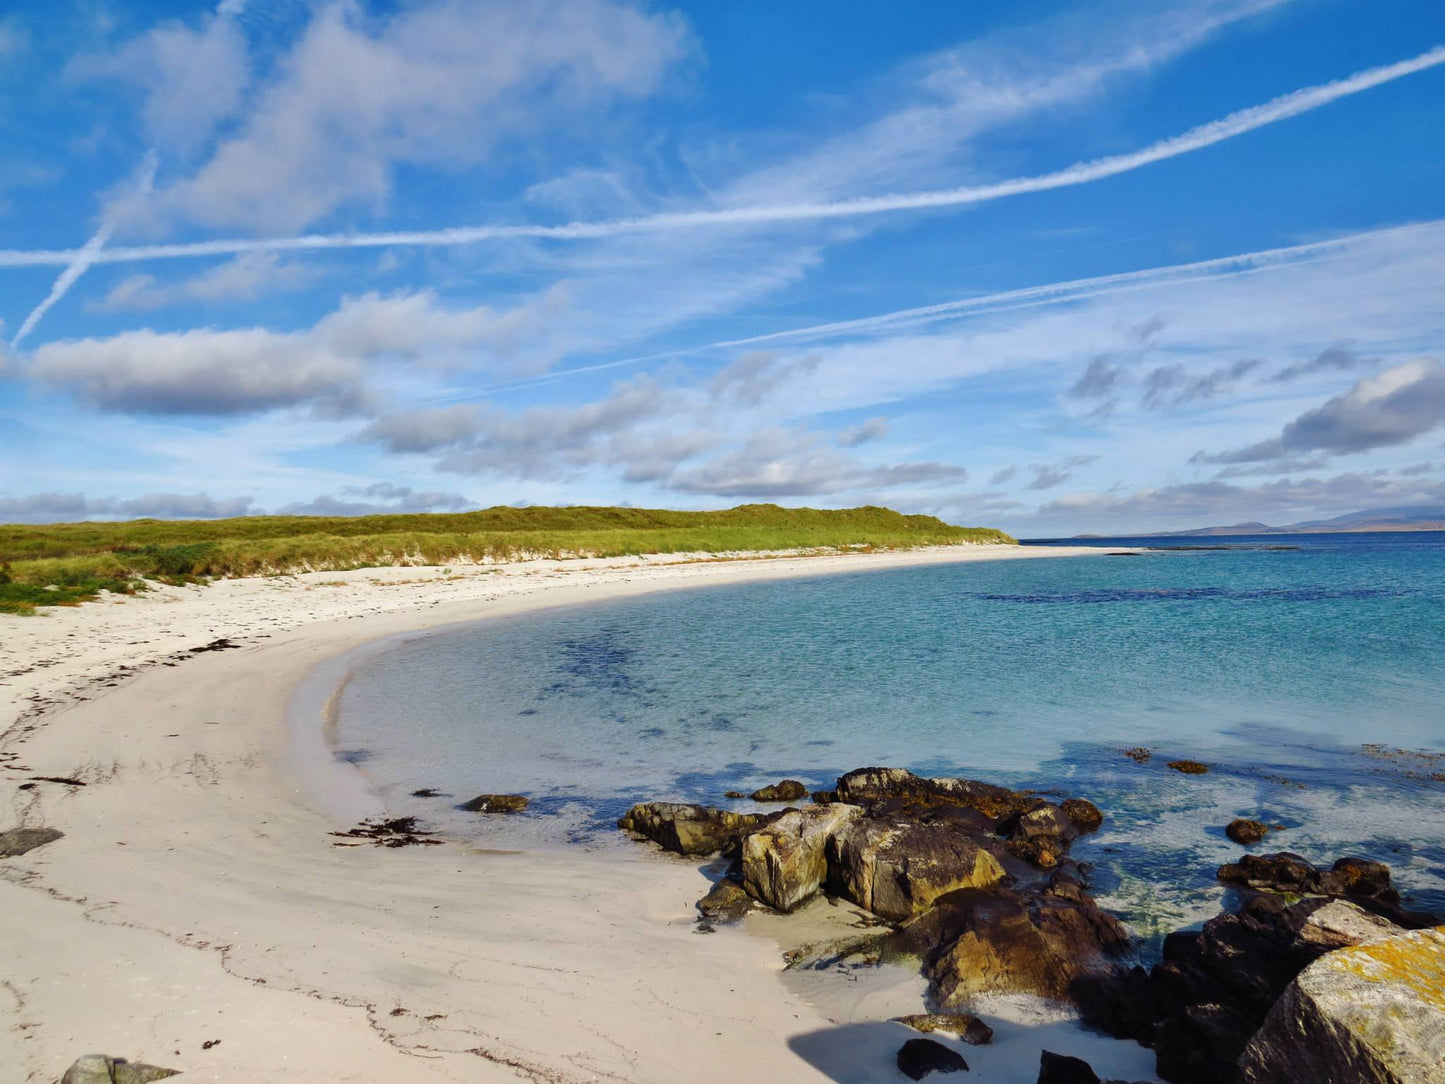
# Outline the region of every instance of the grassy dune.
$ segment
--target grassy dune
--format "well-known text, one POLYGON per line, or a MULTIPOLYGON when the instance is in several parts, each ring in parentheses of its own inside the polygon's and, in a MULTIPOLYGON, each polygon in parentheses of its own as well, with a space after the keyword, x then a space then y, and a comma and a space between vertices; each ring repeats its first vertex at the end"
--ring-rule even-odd
POLYGON ((909 516, 874 506, 843 510, 787 509, 766 503, 707 513, 604 507, 499 507, 466 513, 322 517, 251 517, 206 521, 135 520, 127 522, 0 526, 0 612, 27 613, 39 605, 71 604, 94 597, 100 589, 132 593, 149 580, 176 583, 215 577, 265 575, 397 565, 445 565, 547 558, 689 552, 717 554, 793 549, 906 548, 927 545, 1014 542, 1009 536, 993 529, 956 527, 929 516, 909 516))

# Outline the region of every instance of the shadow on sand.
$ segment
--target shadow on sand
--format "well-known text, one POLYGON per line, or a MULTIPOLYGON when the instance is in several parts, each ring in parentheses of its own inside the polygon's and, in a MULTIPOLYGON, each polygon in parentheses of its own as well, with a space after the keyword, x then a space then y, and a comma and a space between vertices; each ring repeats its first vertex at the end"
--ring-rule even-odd
MULTIPOLYGON (((961 1054, 969 1065, 968 1084, 1031 1084, 1037 1078, 1041 1051, 1046 1049, 1088 1060, 1100 1077, 1139 1081, 1154 1081, 1154 1053, 1128 1041, 1117 1040, 1082 1028, 1072 1018, 1022 1023, 983 1015, 995 1032, 994 1041, 986 1046, 970 1046, 942 1033, 929 1036, 961 1054)), ((794 1053, 835 1084, 891 1084, 909 1079, 896 1068, 896 1054, 905 1041, 921 1036, 906 1026, 888 1021, 864 1021, 810 1032, 788 1040, 794 1053)), ((966 1079, 934 1075, 929 1080, 966 1079)))

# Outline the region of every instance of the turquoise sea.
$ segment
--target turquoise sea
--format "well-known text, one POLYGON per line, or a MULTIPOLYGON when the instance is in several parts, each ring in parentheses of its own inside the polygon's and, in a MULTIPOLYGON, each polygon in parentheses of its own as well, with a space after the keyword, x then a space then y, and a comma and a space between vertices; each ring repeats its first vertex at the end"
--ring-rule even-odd
POLYGON ((633 846, 611 827, 618 813, 637 799, 668 798, 723 804, 722 794, 793 776, 821 788, 850 768, 880 763, 1086 796, 1107 813, 1104 829, 1075 848, 1075 856, 1093 863, 1096 893, 1147 937, 1214 914, 1220 902, 1212 870, 1240 852, 1221 830, 1237 814, 1286 826, 1269 844, 1323 862, 1349 852, 1387 861, 1412 905, 1445 909, 1445 533, 1091 540, 1102 548, 1154 546, 1147 554, 968 563, 683 590, 478 623, 400 643, 354 672, 338 703, 339 754, 359 764, 393 810, 497 846, 633 846), (518 818, 479 818, 454 807, 479 792, 528 793, 533 807, 518 818), (1208 775, 1185 777, 1164 764, 1186 756, 1210 764, 1208 775), (439 788, 456 800, 411 798, 422 787, 439 788), (1132 746, 1153 751, 1145 764, 1123 754, 1132 746))

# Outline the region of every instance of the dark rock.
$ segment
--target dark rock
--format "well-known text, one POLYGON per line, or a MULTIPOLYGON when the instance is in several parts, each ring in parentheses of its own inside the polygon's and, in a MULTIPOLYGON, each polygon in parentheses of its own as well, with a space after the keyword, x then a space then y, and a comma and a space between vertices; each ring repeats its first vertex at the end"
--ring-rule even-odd
POLYGON ((1100 1079, 1089 1064, 1081 1059, 1044 1050, 1041 1054, 1040 1067, 1037 1084, 1100 1084, 1100 1079))
POLYGON ((0 858, 21 856, 39 847, 63 838, 64 833, 54 828, 17 828, 0 832, 0 858))
POLYGON ((441 792, 432 788, 422 788, 412 792, 410 796, 420 798, 432 798, 442 796, 441 792))
POLYGON ((809 796, 808 788, 802 783, 796 780, 786 779, 778 783, 761 788, 750 795, 751 799, 758 802, 785 802, 796 801, 809 796))
POLYGON ((838 795, 836 790, 822 790, 812 792, 810 796, 812 802, 816 804, 830 804, 839 800, 838 795))
POLYGON ((1080 833, 1089 833, 1098 829, 1102 825, 1103 814, 1094 804, 1084 799, 1073 798, 1064 801, 1060 807, 1065 815, 1074 823, 1080 833))
POLYGON ((1295 853, 1282 852, 1269 855, 1243 855, 1237 862, 1224 865, 1216 872, 1220 881, 1254 892, 1276 894, 1286 897, 1317 896, 1348 899, 1398 925, 1412 930, 1441 924, 1441 917, 1431 913, 1406 911, 1399 906, 1399 894, 1392 886, 1389 868, 1382 863, 1355 857, 1340 858, 1327 870, 1320 869, 1295 853))
POLYGON ((1225 833, 1231 840, 1242 845, 1249 846, 1262 841, 1269 833, 1271 829, 1268 825, 1256 820, 1241 818, 1236 818, 1225 828, 1225 833))
POLYGON ((701 805, 661 802, 635 804, 618 822, 620 828, 648 838, 668 851, 684 855, 699 856, 714 854, 736 844, 743 832, 761 826, 767 818, 759 814, 745 814, 701 805))
POLYGON ((1101 971, 1129 944, 1124 926, 1104 911, 1072 880, 1062 877, 1057 883, 1029 889, 965 890, 940 898, 930 910, 903 924, 888 946, 886 955, 892 958, 920 956, 933 1003, 948 1008, 965 1005, 976 998, 991 994, 1027 993, 1059 1001, 1071 1000, 1076 983, 1085 976, 1101 971))
POLYGON ((463 804, 461 808, 469 812, 488 813, 513 813, 525 810, 529 804, 529 799, 523 795, 500 794, 482 794, 463 804))
POLYGON ((998 832, 1008 838, 1007 848, 1010 853, 1041 869, 1052 869, 1057 867, 1067 853, 1070 844, 1080 833, 1077 824, 1058 806, 1042 802, 1036 806, 1006 819, 999 824, 998 832))
POLYGON ((715 921, 732 921, 745 915, 752 907, 753 901, 739 882, 728 878, 718 882, 708 894, 698 901, 697 908, 704 918, 715 921))
POLYGON ((917 1081, 934 1072, 949 1073, 968 1070, 967 1062, 959 1053, 932 1039, 910 1039, 903 1044, 897 1055, 897 1068, 911 1079, 917 1081))
POLYGON ((741 841, 740 862, 743 885, 752 897, 779 911, 790 912, 815 895, 829 874, 825 852, 831 838, 859 817, 861 811, 854 806, 839 803, 790 810, 745 835, 741 841))
POLYGON ((836 781, 838 800, 867 807, 883 799, 903 799, 925 805, 951 804, 974 809, 994 819, 1002 818, 1032 807, 1038 801, 1033 796, 979 781, 953 778, 921 778, 904 769, 873 767, 851 771, 836 781))
POLYGON ((1185 759, 1167 762, 1166 767, 1184 774, 1195 775, 1204 774, 1209 771, 1209 766, 1197 761, 1185 759))
POLYGON ((959 1012, 916 1014, 893 1018, 897 1022, 924 1033, 942 1032, 954 1034, 969 1045, 987 1045, 993 1037, 993 1030, 975 1015, 959 1012))
POLYGON ((1003 881, 1007 873, 990 849, 986 824, 973 811, 951 807, 924 811, 913 817, 890 804, 878 803, 868 818, 854 818, 826 841, 827 879, 829 890, 888 920, 899 921, 927 908, 939 897, 962 888, 985 888, 1003 881))
POLYGON ((1327 952, 1389 933, 1393 925, 1349 902, 1312 899, 1288 906, 1280 896, 1251 896, 1240 913, 1218 915, 1197 932, 1174 933, 1165 939, 1162 962, 1147 972, 1140 968, 1084 977, 1073 990, 1085 1022, 1120 1037, 1129 1037, 1155 1049, 1160 1076, 1177 1084, 1232 1084, 1239 1079, 1234 1063, 1282 993, 1300 971, 1327 952))
POLYGON ((1140 764, 1148 763, 1152 759, 1153 751, 1146 747, 1131 747, 1123 750, 1124 755, 1129 758, 1140 764))
POLYGON ((743 792, 735 790, 729 790, 724 792, 724 798, 731 800, 739 800, 747 798, 747 794, 743 792))

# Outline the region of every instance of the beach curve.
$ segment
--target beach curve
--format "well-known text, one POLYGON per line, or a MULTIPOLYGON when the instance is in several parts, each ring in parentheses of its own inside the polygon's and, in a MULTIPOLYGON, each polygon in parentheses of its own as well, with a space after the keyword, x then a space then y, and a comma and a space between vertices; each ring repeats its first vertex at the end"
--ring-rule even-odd
POLYGON ((764 1074, 800 1081, 831 1079, 789 1050, 791 1040, 828 1029, 828 1021, 777 982, 778 959, 761 937, 693 935, 693 902, 707 887, 697 866, 645 854, 595 861, 582 854, 477 855, 460 845, 393 850, 336 846, 331 830, 348 827, 298 774, 285 719, 295 689, 319 666, 367 643, 463 621, 674 588, 960 560, 1099 554, 1099 550, 978 546, 890 553, 724 561, 651 558, 540 562, 456 570, 389 568, 176 588, 3 623, 5 733, 0 748, 13 822, 58 826, 64 840, 0 865, 0 910, 19 919, 0 926, 0 1061, 25 1067, 25 1080, 52 1080, 78 1054, 101 1050, 175 1066, 195 1080, 437 1080, 650 1081, 735 1079, 764 1074), (86 786, 35 780, 37 776, 74 779, 86 786))

